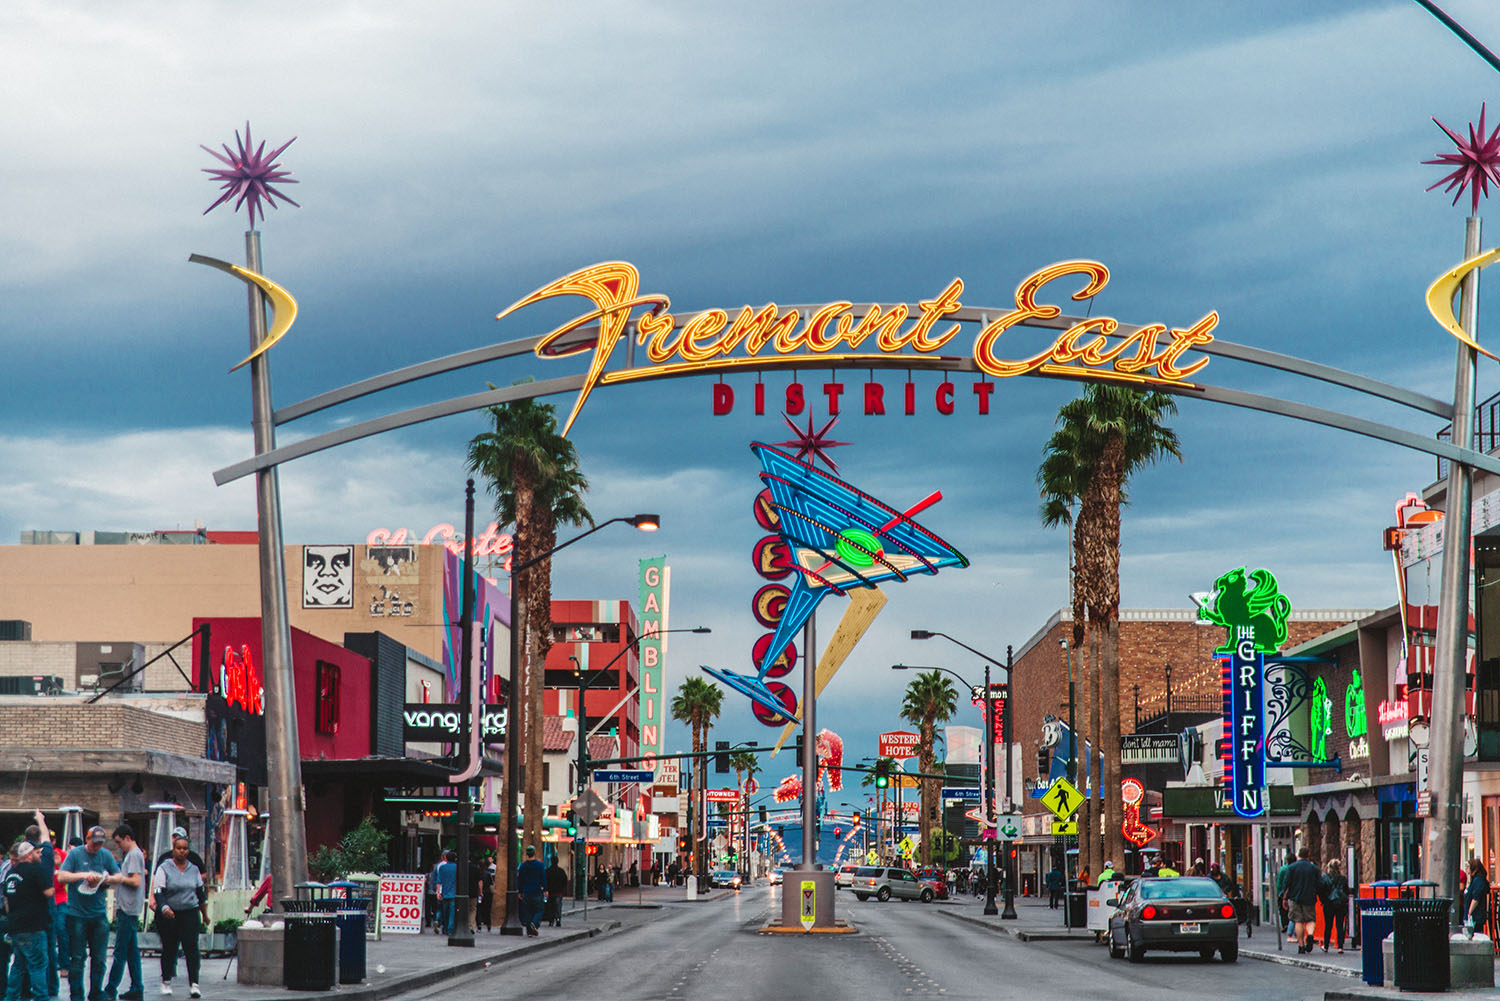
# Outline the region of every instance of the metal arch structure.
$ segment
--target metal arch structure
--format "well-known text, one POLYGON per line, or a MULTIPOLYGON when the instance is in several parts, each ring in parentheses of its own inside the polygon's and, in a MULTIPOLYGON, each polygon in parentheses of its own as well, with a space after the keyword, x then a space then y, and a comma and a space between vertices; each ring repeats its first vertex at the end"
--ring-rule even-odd
MULTIPOLYGON (((221 485, 301 457, 392 430, 508 402, 590 390, 590 374, 576 374, 450 398, 338 428, 279 446, 214 472, 215 483, 221 485)), ((399 368, 331 390, 272 412, 277 427, 385 390, 488 362, 529 354, 545 359, 592 349, 601 337, 601 323, 577 324, 559 338, 556 333, 501 342, 399 368)), ((1405 428, 1291 400, 1201 383, 1151 382, 1151 388, 1189 398, 1268 413, 1351 432, 1500 474, 1500 458, 1405 428)), ((1452 404, 1409 389, 1305 359, 1216 339, 1193 349, 1205 355, 1295 374, 1451 421, 1455 412, 1452 404)), ((864 353, 859 355, 781 354, 760 358, 733 357, 733 372, 802 371, 858 369, 873 371, 929 371, 985 377, 974 358, 951 355, 900 353, 864 353)), ((633 355, 637 341, 643 339, 641 318, 631 318, 622 328, 627 350, 624 368, 606 369, 599 386, 722 373, 717 367, 634 366, 633 355)), ((915 309, 909 304, 825 304, 782 307, 810 316, 839 307, 852 316, 915 309)), ((945 316, 956 325, 983 326, 1012 308, 961 306, 945 316)), ((1026 320, 1015 327, 1063 332, 1094 321, 1081 316, 1061 315, 1026 320)), ((1079 369, 1074 373, 1028 373, 1035 377, 1088 381, 1103 380, 1096 370, 1079 369)), ((1120 323, 1106 338, 1112 343, 1123 343, 1147 327, 1120 323)), ((685 326, 721 310, 699 310, 677 318, 685 326)))

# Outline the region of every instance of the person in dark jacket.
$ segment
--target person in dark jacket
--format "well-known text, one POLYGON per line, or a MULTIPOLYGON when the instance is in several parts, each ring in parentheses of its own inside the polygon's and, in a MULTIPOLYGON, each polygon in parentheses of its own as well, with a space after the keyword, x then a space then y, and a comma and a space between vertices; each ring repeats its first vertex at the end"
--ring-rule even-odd
POLYGON ((546 885, 547 897, 545 918, 551 926, 561 926, 561 905, 567 894, 569 881, 566 871, 562 868, 555 855, 550 865, 546 870, 546 885))
POLYGON ((1292 864, 1287 872, 1284 895, 1296 933, 1299 953, 1311 953, 1316 932, 1316 908, 1321 875, 1316 864, 1311 861, 1309 848, 1303 845, 1298 852, 1298 861, 1292 864))
POLYGON ((1343 954, 1349 895, 1349 884, 1341 869, 1341 862, 1332 858, 1325 866, 1325 871, 1320 880, 1318 895, 1323 908, 1324 920, 1322 949, 1327 952, 1331 941, 1336 942, 1338 952, 1343 954))
POLYGON ((1471 856, 1468 866, 1469 877, 1463 898, 1464 918, 1467 925, 1471 920, 1475 934, 1486 933, 1490 908, 1490 886, 1487 871, 1477 856, 1471 856))

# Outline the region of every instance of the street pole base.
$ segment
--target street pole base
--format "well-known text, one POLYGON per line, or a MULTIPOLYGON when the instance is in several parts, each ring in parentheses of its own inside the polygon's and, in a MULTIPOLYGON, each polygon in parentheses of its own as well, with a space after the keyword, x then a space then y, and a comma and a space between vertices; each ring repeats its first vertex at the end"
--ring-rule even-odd
POLYGON ((503 936, 520 936, 523 930, 518 926, 505 925, 500 928, 500 934, 503 936))
POLYGON ((475 938, 470 934, 462 933, 456 933, 449 936, 447 941, 447 945, 453 947, 467 947, 471 948, 475 946, 475 938))
POLYGON ((992 902, 987 904, 986 904, 982 912, 986 916, 994 916, 999 913, 998 909, 992 902))

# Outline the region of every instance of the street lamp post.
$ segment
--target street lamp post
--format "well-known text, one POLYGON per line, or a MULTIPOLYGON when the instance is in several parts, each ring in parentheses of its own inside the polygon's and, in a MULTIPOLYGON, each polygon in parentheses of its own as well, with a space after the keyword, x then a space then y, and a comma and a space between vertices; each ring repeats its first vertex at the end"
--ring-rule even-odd
MULTIPOLYGON (((993 730, 994 709, 990 686, 990 666, 986 662, 984 686, 984 715, 986 732, 985 747, 986 798, 993 798, 995 785, 994 767, 993 730)), ((994 915, 998 913, 995 901, 995 845, 998 841, 998 836, 986 850, 986 900, 983 911, 985 915, 994 915)), ((938 667, 917 667, 912 665, 894 664, 892 670, 934 670, 949 674, 958 679, 963 686, 973 691, 975 687, 960 675, 950 669, 938 667)), ((1011 899, 1007 893, 1007 915, 1002 916, 1012 919, 1016 917, 1011 899)), ((992 811, 997 819, 1000 812, 996 807, 992 811)), ((992 809, 997 804, 990 803, 992 809)), ((914 638, 918 631, 913 631, 914 638)))
MULTIPOLYGON (((1006 805, 1008 810, 1014 801, 1012 784, 1014 771, 1012 757, 1013 742, 1010 726, 1010 702, 1014 692, 1012 647, 1007 646, 1007 660, 1004 664, 943 632, 913 629, 910 634, 912 639, 923 640, 938 636, 950 641, 984 660, 987 666, 985 687, 987 732, 985 736, 986 747, 991 748, 991 763, 987 779, 990 789, 994 788, 993 764, 994 720, 994 707, 989 681, 989 664, 1006 670, 1008 687, 1002 731, 1006 745, 1006 805)), ((1014 903, 1014 890, 1016 875, 1012 870, 1009 854, 1013 842, 1007 841, 1005 908, 1001 918, 1012 920, 1017 918, 1014 903)), ((986 880, 990 887, 985 912, 994 915, 993 890, 993 869, 986 880)), ((992 848, 986 855, 992 857, 994 853, 992 848)))
MULTIPOLYGON (((1063 637, 1058 640, 1065 657, 1067 666, 1068 702, 1070 745, 1067 769, 1067 777, 1070 782, 1076 782, 1076 751, 1078 743, 1075 728, 1075 695, 1074 682, 1071 669, 1071 653, 1067 639, 1063 637)), ((1071 908, 1072 893, 1067 888, 1066 881, 1067 866, 1066 851, 1064 851, 1063 867, 1065 876, 1064 915, 1065 927, 1071 927, 1071 908)))
MULTIPOLYGON (((519 600, 517 582, 520 574, 565 548, 611 524, 628 523, 643 531, 656 531, 660 526, 659 516, 654 514, 637 514, 632 516, 611 518, 523 563, 512 567, 510 573, 510 628, 511 632, 505 770, 505 807, 502 817, 505 853, 503 864, 507 866, 507 890, 501 934, 518 935, 523 933, 519 921, 519 898, 514 876, 518 864, 517 855, 516 823, 518 808, 519 752, 520 736, 513 722, 517 718, 516 703, 521 690, 520 675, 521 626, 520 617, 527 603, 519 600)), ((530 726, 538 725, 537 721, 527 720, 530 726)), ((541 767, 541 762, 534 762, 533 767, 541 767)))
MULTIPOLYGON (((623 648, 602 668, 585 679, 582 665, 576 656, 570 654, 569 659, 574 663, 577 676, 576 697, 578 730, 577 777, 575 785, 575 794, 581 794, 589 785, 589 771, 585 704, 586 692, 594 681, 609 670, 622 658, 644 640, 668 633, 678 633, 687 632, 704 634, 712 632, 708 626, 661 630, 648 634, 639 634, 623 648)), ((582 837, 581 830, 579 836, 575 838, 574 851, 575 889, 574 900, 584 900, 586 895, 586 862, 578 855, 577 846, 582 837)))

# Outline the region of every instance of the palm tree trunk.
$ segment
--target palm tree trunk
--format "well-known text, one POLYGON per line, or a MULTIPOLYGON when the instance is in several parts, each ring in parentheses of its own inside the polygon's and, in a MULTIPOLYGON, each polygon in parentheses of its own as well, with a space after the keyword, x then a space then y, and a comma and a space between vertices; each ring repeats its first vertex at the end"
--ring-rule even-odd
POLYGON ((1101 488, 1100 574, 1098 578, 1101 591, 1102 673, 1103 727, 1101 738, 1105 758, 1104 787, 1112 792, 1105 801, 1105 850, 1115 856, 1123 856, 1123 835, 1116 805, 1119 799, 1121 769, 1119 624, 1120 494, 1124 449, 1123 435, 1112 434, 1102 453, 1097 481, 1101 488))

